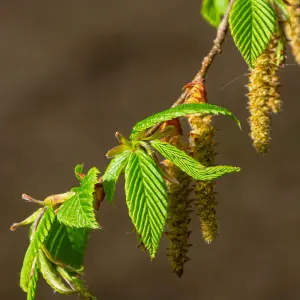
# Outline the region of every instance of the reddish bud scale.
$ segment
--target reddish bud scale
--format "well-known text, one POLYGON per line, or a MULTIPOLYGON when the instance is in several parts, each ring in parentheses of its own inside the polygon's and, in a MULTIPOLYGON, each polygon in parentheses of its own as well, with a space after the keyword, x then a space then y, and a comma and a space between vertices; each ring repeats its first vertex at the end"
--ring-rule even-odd
MULTIPOLYGON (((211 116, 200 117, 202 116, 193 115, 188 117, 189 124, 192 129, 189 134, 190 147, 194 158, 205 166, 213 166, 216 154, 215 149, 216 143, 214 139, 216 130, 211 122, 211 116)), ((216 206, 217 204, 214 190, 215 182, 211 181, 196 181, 194 189, 195 189, 196 199, 195 204, 197 208, 198 214, 200 217, 200 221, 203 238, 207 243, 211 243, 216 237, 218 233, 218 224, 216 216, 216 206)), ((207 96, 203 81, 186 86, 191 88, 186 98, 185 103, 207 103, 207 96)))

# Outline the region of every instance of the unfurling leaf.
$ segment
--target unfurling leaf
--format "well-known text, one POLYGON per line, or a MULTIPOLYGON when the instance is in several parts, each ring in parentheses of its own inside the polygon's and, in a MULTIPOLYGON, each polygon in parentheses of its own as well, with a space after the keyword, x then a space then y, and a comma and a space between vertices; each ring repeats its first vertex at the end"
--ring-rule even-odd
POLYGON ((130 155, 131 151, 126 151, 118 155, 113 159, 112 160, 108 166, 102 178, 103 180, 103 186, 105 191, 106 197, 106 199, 110 202, 114 201, 113 200, 117 181, 127 162, 130 155))
POLYGON ((250 67, 254 67, 256 58, 260 56, 268 44, 275 30, 276 18, 274 10, 270 5, 267 0, 236 0, 233 5, 230 15, 229 22, 232 36, 237 47, 250 67))
POLYGON ((79 228, 83 228, 83 227, 95 229, 99 228, 99 225, 96 220, 93 207, 94 199, 93 192, 94 194, 94 185, 98 182, 98 178, 99 170, 96 168, 92 168, 85 176, 80 184, 80 187, 73 188, 72 191, 76 193, 60 207, 58 212, 57 217, 59 221, 67 226, 79 228))
POLYGON ((216 179, 221 176, 232 172, 237 172, 241 169, 237 167, 227 166, 215 166, 206 168, 197 161, 182 151, 168 143, 157 140, 153 140, 155 141, 151 141, 151 145, 158 151, 166 158, 168 159, 185 172, 190 176, 197 180, 209 180, 216 179))
POLYGON ((162 233, 165 225, 167 214, 167 208, 168 198, 166 189, 166 185, 158 168, 152 158, 143 151, 141 150, 137 150, 131 153, 125 170, 125 186, 126 200, 129 211, 129 215, 138 233, 140 234, 141 240, 149 252, 151 257, 154 258, 159 245, 162 233))
POLYGON ((153 115, 137 123, 133 128, 130 138, 134 139, 139 132, 143 130, 151 127, 158 123, 164 122, 176 118, 183 117, 194 114, 207 115, 224 115, 228 116, 237 122, 237 123, 240 128, 240 122, 231 112, 224 108, 218 106, 205 103, 200 103, 198 104, 184 104, 174 107, 153 115))
POLYGON ((36 230, 32 233, 31 237, 31 241, 24 258, 20 279, 20 285, 23 291, 27 292, 28 286, 30 280, 33 263, 37 255, 39 250, 42 246, 48 234, 55 219, 55 215, 52 206, 46 209, 44 214, 37 225, 36 230))

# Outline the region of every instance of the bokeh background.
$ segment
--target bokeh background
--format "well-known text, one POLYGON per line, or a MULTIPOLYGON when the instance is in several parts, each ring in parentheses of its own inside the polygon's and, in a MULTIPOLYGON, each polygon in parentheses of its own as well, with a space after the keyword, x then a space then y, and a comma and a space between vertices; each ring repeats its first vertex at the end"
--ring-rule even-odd
MULTIPOLYGON (((104 154, 117 143, 113 133, 118 130, 128 136, 132 125, 143 118, 168 107, 179 95, 182 87, 191 80, 199 68, 202 59, 211 46, 216 31, 201 19, 199 14, 200 2, 195 0, 93 1, 40 1, 2 0, 0 4, 0 65, 1 195, 0 229, 1 235, 0 260, 0 273, 1 299, 25 299, 25 295, 18 287, 19 273, 28 242, 27 229, 21 229, 14 233, 8 230, 12 223, 23 219, 37 207, 21 200, 21 193, 27 193, 39 199, 55 193, 65 192, 77 183, 72 170, 77 163, 84 162, 87 169, 95 165, 103 171, 108 163, 104 154)), ((136 248, 136 237, 128 217, 121 183, 113 207, 104 202, 97 217, 104 230, 93 233, 86 257, 86 275, 91 291, 100 299, 128 299, 221 300, 300 299, 300 188, 299 164, 300 138, 299 97, 300 69, 290 57, 287 65, 281 72, 283 111, 273 119, 273 132, 272 149, 268 155, 262 157, 252 149, 248 134, 246 102, 247 67, 228 36, 222 54, 216 60, 207 77, 208 101, 228 108, 242 120, 243 132, 228 118, 217 116, 218 163, 237 165, 243 168, 242 173, 225 177, 218 182, 218 216, 220 223, 220 235, 215 243, 207 246, 202 240, 197 217, 193 218, 191 242, 195 245, 190 250, 191 261, 186 264, 185 273, 181 280, 172 274, 166 256, 167 241, 163 239, 157 258, 151 263, 147 254, 136 248), (222 87, 237 77, 236 81, 223 88, 222 87)), ((56 295, 40 280, 37 299, 64 299, 56 295)))

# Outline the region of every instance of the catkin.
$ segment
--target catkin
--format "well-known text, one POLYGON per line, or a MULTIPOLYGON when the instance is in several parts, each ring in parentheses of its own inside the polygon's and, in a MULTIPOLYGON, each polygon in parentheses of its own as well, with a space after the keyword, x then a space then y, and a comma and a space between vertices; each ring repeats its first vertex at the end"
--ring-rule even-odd
MULTIPOLYGON (((187 242, 191 232, 189 229, 190 213, 192 212, 191 201, 188 197, 190 192, 190 177, 180 169, 174 165, 171 161, 165 160, 163 163, 170 176, 177 180, 179 184, 174 183, 167 181, 168 195, 169 200, 167 225, 168 229, 167 236, 169 240, 169 246, 167 255, 170 261, 173 271, 180 277, 182 276, 184 269, 184 264, 189 261, 188 250, 191 245, 187 242)), ((183 149, 180 141, 181 137, 177 136, 172 138, 170 142, 177 147, 183 149)))
MULTIPOLYGON (((210 166, 214 164, 216 154, 215 149, 216 143, 214 139, 216 130, 212 124, 211 120, 212 116, 207 116, 203 117, 194 115, 188 117, 188 119, 191 129, 189 136, 191 150, 194 158, 205 166, 210 166)), ((196 181, 194 187, 196 198, 194 202, 197 208, 197 212, 200 217, 200 220, 202 235, 205 242, 210 243, 215 240, 215 239, 218 234, 218 224, 216 216, 216 208, 217 204, 216 199, 216 194, 214 191, 215 185, 215 181, 196 181)), ((187 86, 191 88, 186 98, 185 103, 203 103, 207 102, 204 84, 202 83, 193 83, 187 86)))
POLYGON ((277 73, 279 66, 277 50, 279 41, 279 38, 274 36, 265 50, 256 60, 254 68, 250 70, 248 89, 249 90, 248 97, 249 98, 248 107, 250 114, 248 121, 250 125, 250 135, 253 141, 254 148, 260 153, 267 153, 269 149, 271 128, 271 119, 270 114, 271 112, 276 113, 280 111, 281 105, 280 95, 278 92, 278 88, 280 84, 277 73))
POLYGON ((287 37, 289 40, 289 44, 292 50, 294 56, 297 63, 300 64, 300 0, 289 0, 290 5, 287 8, 290 19, 290 22, 286 22, 285 26, 285 30, 287 37))

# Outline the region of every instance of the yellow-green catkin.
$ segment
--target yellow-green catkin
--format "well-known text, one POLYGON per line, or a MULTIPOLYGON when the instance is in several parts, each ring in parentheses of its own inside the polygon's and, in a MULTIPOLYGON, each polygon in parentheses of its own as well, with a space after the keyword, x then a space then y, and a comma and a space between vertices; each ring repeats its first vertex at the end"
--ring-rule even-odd
MULTIPOLYGON (((191 115, 188 119, 191 129, 189 136, 189 142, 193 157, 198 161, 205 166, 213 166, 216 154, 215 150, 216 144, 214 138, 216 130, 211 121, 212 116, 207 116, 203 117, 195 115, 191 115)), ((218 224, 216 214, 216 205, 217 207, 216 194, 214 191, 215 185, 215 181, 196 181, 194 189, 196 197, 194 202, 197 208, 197 212, 200 217, 200 220, 202 235, 205 242, 210 243, 214 241, 218 234, 218 224)), ((190 89, 185 101, 185 103, 205 103, 207 102, 204 84, 199 82, 189 84, 190 89)))
POLYGON ((297 63, 300 64, 300 0, 289 0, 290 5, 287 8, 290 19, 290 22, 286 22, 285 31, 294 56, 297 63))
MULTIPOLYGON (((169 200, 167 226, 168 229, 167 236, 169 240, 169 245, 167 251, 167 255, 170 261, 173 271, 180 277, 182 276, 184 269, 184 264, 189 261, 188 250, 191 245, 188 241, 191 232, 189 229, 190 219, 191 221, 190 215, 192 211, 191 202, 189 198, 191 180, 189 176, 176 166, 168 159, 163 162, 169 175, 178 181, 178 184, 167 181, 168 195, 169 200)), ((183 145, 181 141, 181 137, 177 136, 172 138, 169 142, 183 150, 183 145)))
POLYGON ((254 148, 260 153, 267 153, 269 149, 271 128, 271 120, 270 113, 278 113, 281 109, 281 104, 280 95, 278 92, 278 88, 280 85, 279 78, 277 74, 279 67, 277 48, 278 49, 279 38, 274 36, 265 50, 256 60, 254 68, 250 70, 248 89, 249 90, 248 97, 249 98, 248 107, 250 114, 248 121, 250 125, 250 135, 253 141, 254 148))

